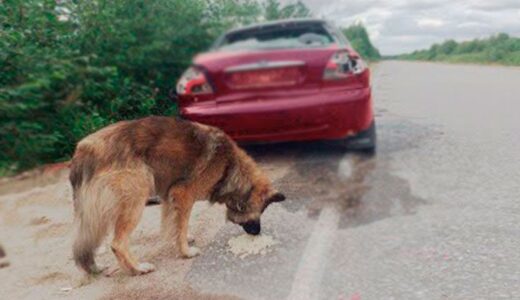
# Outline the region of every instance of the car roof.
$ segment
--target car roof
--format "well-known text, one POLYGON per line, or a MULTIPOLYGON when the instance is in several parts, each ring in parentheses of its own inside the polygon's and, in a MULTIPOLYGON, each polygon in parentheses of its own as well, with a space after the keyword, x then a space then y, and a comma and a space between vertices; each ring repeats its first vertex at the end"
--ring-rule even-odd
POLYGON ((292 19, 288 19, 273 21, 257 23, 251 25, 245 26, 230 30, 230 31, 226 32, 226 35, 260 29, 267 27, 273 27, 287 25, 296 25, 315 24, 328 25, 329 23, 323 19, 311 18, 296 18, 292 19))

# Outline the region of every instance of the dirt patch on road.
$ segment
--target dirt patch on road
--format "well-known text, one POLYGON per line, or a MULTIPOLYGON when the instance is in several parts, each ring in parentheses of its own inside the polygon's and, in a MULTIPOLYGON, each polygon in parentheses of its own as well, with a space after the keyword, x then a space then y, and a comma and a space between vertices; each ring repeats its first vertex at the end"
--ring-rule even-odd
POLYGON ((0 178, 0 195, 15 193, 18 193, 22 191, 30 190, 36 187, 42 187, 50 184, 54 184, 64 179, 68 176, 68 172, 69 162, 62 162, 64 163, 59 163, 47 165, 41 167, 30 171, 25 172, 13 177, 0 178))
POLYGON ((34 226, 36 226, 50 223, 51 221, 48 217, 44 216, 40 217, 38 217, 32 218, 30 222, 29 221, 29 225, 34 226))
MULTIPOLYGON (((85 276, 75 265, 72 256, 72 244, 74 237, 72 194, 67 174, 60 171, 50 175, 53 179, 42 179, 32 173, 17 179, 23 181, 23 185, 15 179, 3 180, 0 184, 0 191, 11 191, 0 196, 0 240, 9 255, 9 262, 4 258, 0 258, 0 276, 2 280, 2 296, 11 299, 144 299, 238 299, 227 295, 198 294, 183 283, 183 279, 189 270, 193 260, 179 258, 177 249, 170 245, 166 247, 160 232, 161 207, 157 206, 147 207, 137 229, 133 232, 131 244, 132 254, 142 262, 149 262, 157 266, 157 271, 142 277, 131 277, 120 272, 111 278, 100 276, 93 278, 85 276)), ((225 223, 224 209, 217 205, 211 206, 204 202, 195 204, 191 229, 196 240, 194 244, 202 249, 211 242, 214 236, 225 223)), ((110 237, 108 237, 97 252, 97 264, 113 269, 118 265, 110 249, 110 237)))
POLYGON ((181 300, 185 299, 196 300, 240 300, 241 298, 229 295, 220 295, 199 293, 188 287, 172 291, 172 290, 160 285, 155 285, 145 289, 129 289, 121 290, 105 296, 100 299, 105 300, 114 300, 118 299, 133 300, 149 299, 160 300, 181 300))
POLYGON ((51 272, 39 277, 34 279, 33 283, 37 285, 67 280, 70 277, 66 274, 61 272, 51 272))
POLYGON ((54 238, 66 235, 69 232, 71 228, 70 224, 60 223, 56 224, 52 224, 46 227, 39 230, 35 233, 33 237, 35 242, 37 242, 42 239, 45 239, 54 238))
POLYGON ((0 215, 2 215, 2 218, 1 223, 4 225, 12 225, 19 224, 21 219, 20 215, 17 210, 18 209, 5 209, 2 207, 0 207, 0 215))

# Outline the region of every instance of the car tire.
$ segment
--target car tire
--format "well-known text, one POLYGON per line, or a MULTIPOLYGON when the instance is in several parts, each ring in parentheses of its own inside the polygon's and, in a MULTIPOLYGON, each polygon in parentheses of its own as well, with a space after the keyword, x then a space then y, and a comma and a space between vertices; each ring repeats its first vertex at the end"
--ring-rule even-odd
POLYGON ((341 140, 341 144, 345 150, 352 151, 360 152, 365 154, 372 155, 376 153, 377 145, 377 140, 376 125, 373 121, 369 128, 363 131, 362 131, 355 135, 341 140))

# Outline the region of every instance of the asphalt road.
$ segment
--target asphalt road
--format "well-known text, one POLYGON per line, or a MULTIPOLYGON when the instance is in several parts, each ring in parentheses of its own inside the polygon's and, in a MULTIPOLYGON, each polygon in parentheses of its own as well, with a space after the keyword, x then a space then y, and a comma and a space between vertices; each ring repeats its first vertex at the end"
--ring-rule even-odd
POLYGON ((270 146, 248 149, 263 165, 272 168, 280 161, 290 165, 283 176, 276 180, 276 185, 288 194, 290 201, 266 212, 264 231, 282 242, 271 255, 245 261, 230 259, 222 252, 229 237, 238 233, 238 229, 221 230, 215 240, 195 262, 186 279, 200 291, 259 299, 520 299, 520 69, 514 68, 395 62, 384 62, 375 66, 373 80, 379 139, 379 149, 376 157, 370 158, 338 151, 328 145, 308 144, 270 146))
MULTIPOLYGON (((223 208, 202 203, 196 205, 191 230, 202 255, 190 260, 181 259, 158 244, 160 207, 148 207, 131 243, 136 256, 155 264, 158 271, 145 276, 132 278, 122 274, 109 278, 83 279, 70 258, 72 210, 68 183, 64 179, 53 186, 0 196, 0 211, 3 218, 0 234, 12 266, 0 270, 0 293, 11 299, 93 299, 102 297, 108 299, 343 299, 520 299, 520 68, 396 62, 384 62, 373 66, 373 83, 379 142, 378 155, 371 157, 345 152, 331 143, 312 143, 257 146, 247 149, 274 180, 275 186, 289 197, 286 202, 270 206, 262 218, 263 233, 277 242, 268 253, 240 258, 229 251, 228 241, 243 233, 238 226, 224 222, 223 208)), ((116 264, 112 255, 105 245, 98 254, 101 264, 116 264)))

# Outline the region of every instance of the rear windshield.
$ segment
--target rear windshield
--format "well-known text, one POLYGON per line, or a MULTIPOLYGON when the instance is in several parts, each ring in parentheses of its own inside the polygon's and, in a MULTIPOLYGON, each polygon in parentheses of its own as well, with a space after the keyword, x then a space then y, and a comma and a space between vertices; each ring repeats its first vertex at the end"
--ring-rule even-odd
POLYGON ((335 42, 333 38, 321 24, 290 25, 286 24, 273 26, 256 28, 249 30, 228 33, 218 41, 214 48, 222 50, 250 50, 273 49, 296 48, 321 47, 329 45, 335 42))

